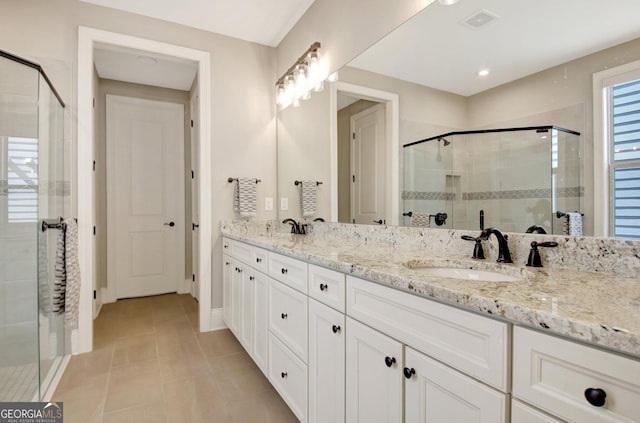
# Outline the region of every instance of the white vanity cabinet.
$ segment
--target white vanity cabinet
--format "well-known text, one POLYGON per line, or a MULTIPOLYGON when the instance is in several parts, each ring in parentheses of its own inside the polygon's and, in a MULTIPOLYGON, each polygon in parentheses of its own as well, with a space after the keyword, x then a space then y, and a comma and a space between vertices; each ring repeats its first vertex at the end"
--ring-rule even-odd
MULTIPOLYGON (((309 423, 344 423, 345 409, 345 315, 311 298, 309 304, 309 423)), ((344 282, 344 275, 341 276, 344 282)))
POLYGON ((350 423, 378 423, 401 422, 403 414, 402 369, 402 355, 403 351, 401 343, 347 316, 346 357, 346 421, 350 423))
POLYGON ((629 358, 521 327, 514 327, 513 360, 513 396, 563 420, 583 423, 626 422, 640 422, 640 361, 629 358))
POLYGON ((506 423, 508 419, 508 362, 508 325, 467 312, 353 277, 347 277, 347 422, 389 421, 402 421, 403 410, 406 423, 456 421, 487 423, 506 423), (373 412, 366 408, 375 403, 373 412), (405 401, 402 405, 403 387, 405 401))

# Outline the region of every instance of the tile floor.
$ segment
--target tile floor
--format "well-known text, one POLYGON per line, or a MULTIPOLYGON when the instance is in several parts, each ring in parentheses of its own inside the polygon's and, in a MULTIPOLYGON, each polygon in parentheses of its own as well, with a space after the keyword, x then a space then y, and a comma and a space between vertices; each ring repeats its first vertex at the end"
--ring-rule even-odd
POLYGON ((53 401, 64 401, 64 423, 89 423, 148 422, 191 423, 200 422, 215 423, 238 422, 243 423, 298 422, 295 417, 233 335, 227 330, 203 333, 197 331, 198 305, 190 295, 169 294, 160 296, 123 300, 103 306, 99 316, 94 322, 94 351, 72 357, 53 397, 53 401))

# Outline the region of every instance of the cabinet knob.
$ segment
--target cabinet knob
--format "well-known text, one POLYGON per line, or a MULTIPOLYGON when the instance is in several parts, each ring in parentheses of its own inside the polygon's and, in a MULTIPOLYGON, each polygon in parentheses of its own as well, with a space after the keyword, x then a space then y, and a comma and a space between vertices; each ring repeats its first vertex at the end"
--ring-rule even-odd
POLYGON ((256 258, 256 262, 259 263, 263 262, 262 261, 262 259, 260 258, 256 258))
POLYGON ((393 357, 387 357, 389 356, 385 357, 385 362, 386 366, 390 368, 395 362, 396 364, 396 359, 393 357))
POLYGON ((328 285, 326 284, 322 284, 321 282, 320 286, 320 290, 323 291, 327 290, 328 289, 328 285))
POLYGON ((286 268, 282 268, 281 271, 282 274, 287 274, 288 270, 286 268))
POLYGON ((409 368, 405 367, 403 370, 404 376, 408 379, 410 379, 415 373, 415 369, 413 368, 409 368))
POLYGON ((287 313, 281 313, 281 318, 283 319, 287 319, 288 316, 287 313))
POLYGON ((225 262, 225 265, 228 265, 226 266, 230 265, 230 262, 225 262))
POLYGON ((250 276, 249 279, 250 281, 254 281, 255 279, 255 277, 254 276, 250 276))
POLYGON ((604 390, 597 388, 587 388, 584 393, 585 397, 590 404, 596 407, 601 407, 605 404, 606 394, 604 390))
POLYGON ((224 245, 223 246, 224 249, 228 249, 229 246, 226 244, 224 245))
POLYGON ((333 333, 338 333, 341 329, 341 327, 336 325, 333 325, 332 328, 333 333))
POLYGON ((281 372, 281 376, 283 379, 287 377, 288 376, 287 372, 281 372))

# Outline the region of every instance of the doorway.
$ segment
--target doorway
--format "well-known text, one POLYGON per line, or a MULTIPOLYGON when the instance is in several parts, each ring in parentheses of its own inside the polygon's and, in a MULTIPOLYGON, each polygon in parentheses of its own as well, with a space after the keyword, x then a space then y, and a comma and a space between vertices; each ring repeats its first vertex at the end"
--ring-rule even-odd
MULTIPOLYGON (((164 55, 196 63, 198 79, 197 89, 198 101, 198 114, 194 120, 198 126, 199 138, 195 141, 199 152, 197 171, 193 176, 206 182, 211 179, 211 154, 210 139, 211 135, 210 114, 210 54, 206 52, 140 38, 80 26, 78 41, 78 103, 91 105, 95 96, 94 65, 94 54, 96 48, 134 49, 138 51, 164 55)), ((92 348, 93 327, 93 300, 97 290, 97 278, 95 253, 95 203, 96 193, 93 185, 94 175, 94 145, 93 141, 95 122, 91 107, 78 107, 78 206, 80 266, 83 270, 83 279, 88 282, 82 285, 80 301, 80 319, 75 335, 75 347, 72 338, 72 349, 74 353, 89 352, 92 348)), ((200 331, 211 330, 211 264, 209 258, 211 254, 210 240, 211 236, 211 195, 204 187, 208 184, 199 184, 198 192, 199 240, 197 253, 199 257, 198 264, 200 309, 198 318, 200 331)))
MULTIPOLYGON (((339 81, 331 84, 330 91, 330 123, 331 131, 330 148, 332 180, 330 188, 331 194, 331 220, 346 223, 357 223, 374 224, 374 220, 384 224, 397 225, 399 221, 400 200, 399 155, 399 110, 397 94, 339 81), (377 137, 378 148, 364 153, 369 156, 374 156, 378 163, 368 160, 365 172, 360 178, 354 176, 355 156, 354 130, 348 123, 349 131, 348 135, 349 141, 345 154, 345 144, 340 142, 339 127, 344 126, 340 121, 345 119, 337 113, 346 105, 353 105, 354 112, 362 112, 361 118, 369 114, 364 110, 376 111, 378 119, 382 119, 384 124, 364 125, 373 137, 377 137), (368 197, 367 212, 356 218, 356 204, 358 195, 355 185, 366 178, 373 183, 366 187, 359 186, 360 190, 366 190, 368 197), (380 194, 372 194, 372 189, 379 190, 380 194), (375 133, 371 134, 371 128, 376 128, 375 133), (347 160, 343 159, 347 155, 351 157, 347 160), (376 209, 374 215, 369 211, 376 209)), ((346 120, 351 121, 350 114, 346 120)))

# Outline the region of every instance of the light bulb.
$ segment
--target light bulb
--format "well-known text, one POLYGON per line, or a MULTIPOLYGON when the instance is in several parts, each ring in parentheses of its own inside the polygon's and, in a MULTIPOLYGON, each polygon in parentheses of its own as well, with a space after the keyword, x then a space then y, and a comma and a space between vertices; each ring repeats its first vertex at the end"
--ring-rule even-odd
POLYGON ((293 101, 293 106, 295 107, 299 107, 300 105, 300 100, 301 99, 297 98, 293 101))
POLYGON ((307 79, 306 74, 306 70, 304 65, 298 65, 295 72, 296 76, 295 77, 295 82, 296 94, 299 98, 306 90, 306 81, 307 79))
POLYGON ((287 102, 288 102, 292 101, 295 95, 295 86, 294 79, 292 75, 288 75, 286 79, 285 88, 285 93, 287 102))
POLYGON ((311 93, 310 91, 306 91, 300 98, 303 100, 307 100, 311 99, 311 93))
POLYGON ((320 73, 319 51, 312 51, 309 56, 308 65, 308 72, 310 80, 315 80, 320 73))
POLYGON ((285 84, 281 83, 278 85, 277 94, 277 104, 280 105, 284 105, 286 102, 286 97, 284 85, 285 84))
POLYGON ((324 88, 324 81, 320 81, 319 83, 314 86, 313 90, 316 92, 322 92, 324 88))

